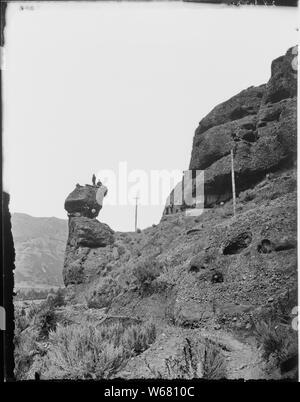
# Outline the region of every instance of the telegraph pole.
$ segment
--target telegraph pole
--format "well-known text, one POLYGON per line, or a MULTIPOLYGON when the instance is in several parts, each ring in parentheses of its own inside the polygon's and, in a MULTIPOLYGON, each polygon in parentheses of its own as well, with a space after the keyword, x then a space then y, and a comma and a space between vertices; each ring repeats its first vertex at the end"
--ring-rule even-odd
POLYGON ((231 170, 232 186, 233 204, 233 212, 234 218, 236 215, 236 198, 235 181, 234 164, 234 160, 233 149, 231 149, 231 170))
POLYGON ((135 233, 137 230, 137 215, 138 205, 138 201, 139 197, 137 195, 135 198, 136 202, 135 207, 135 233))

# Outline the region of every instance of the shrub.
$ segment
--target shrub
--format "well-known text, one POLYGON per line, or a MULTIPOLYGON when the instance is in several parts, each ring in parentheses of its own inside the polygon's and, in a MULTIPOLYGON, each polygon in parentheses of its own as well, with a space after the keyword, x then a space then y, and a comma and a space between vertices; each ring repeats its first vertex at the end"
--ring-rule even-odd
POLYGON ((163 372, 159 371, 156 367, 152 367, 146 359, 144 360, 147 367, 151 373, 155 378, 180 379, 187 379, 200 378, 198 370, 197 363, 199 360, 199 348, 192 348, 190 341, 187 337, 186 342, 182 350, 182 353, 168 357, 164 360, 165 366, 163 372))
POLYGON ((55 332, 51 331, 49 336, 50 346, 48 353, 45 376, 46 378, 79 379, 94 378, 92 379, 108 378, 112 377, 131 357, 142 352, 154 342, 156 335, 155 327, 151 324, 142 325, 140 324, 127 327, 119 323, 111 325, 102 325, 99 329, 89 325, 73 325, 66 327, 58 325, 55 332))
POLYGON ((156 260, 153 258, 148 258, 150 259, 145 259, 141 262, 137 264, 133 270, 133 274, 137 280, 139 286, 142 292, 146 292, 146 291, 150 290, 153 281, 160 275, 160 271, 161 271, 160 267, 156 260))
POLYGON ((14 360, 15 366, 14 373, 17 379, 25 379, 28 371, 33 361, 34 356, 36 351, 36 342, 38 335, 37 331, 31 328, 29 329, 29 321, 27 317, 23 314, 21 309, 16 308, 14 313, 15 317, 14 348, 15 346, 14 355, 14 360))
POLYGON ((191 379, 195 378, 194 372, 191 364, 190 360, 183 359, 176 357, 168 357, 170 358, 166 358, 165 363, 168 375, 168 379, 191 379))
POLYGON ((281 350, 284 344, 284 340, 279 332, 277 327, 272 324, 271 320, 267 321, 261 321, 255 323, 255 333, 256 337, 263 347, 264 357, 267 358, 272 354, 281 350))
POLYGON ((15 363, 14 373, 17 379, 25 379, 32 364, 35 356, 38 352, 37 351, 37 343, 38 333, 35 329, 30 329, 16 335, 14 339, 15 348, 14 353, 14 365, 15 363))
POLYGON ((41 311, 37 314, 35 322, 36 326, 37 325, 39 333, 39 337, 43 338, 47 338, 49 334, 49 332, 55 330, 57 323, 57 318, 56 314, 52 305, 44 304, 46 305, 42 306, 41 311))
POLYGON ((252 317, 253 334, 256 338, 258 345, 262 350, 262 355, 266 362, 266 367, 268 371, 279 370, 283 373, 295 374, 295 369, 292 373, 292 369, 296 368, 298 360, 298 333, 292 327, 292 321, 294 317, 292 313, 294 306, 297 305, 298 299, 297 287, 286 292, 271 305, 262 309, 259 313, 252 317), (290 362, 296 362, 293 367, 290 362))
POLYGON ((203 361, 203 378, 208 379, 221 379, 226 377, 226 368, 224 358, 219 347, 218 347, 213 343, 207 340, 205 346, 203 361))
POLYGON ((24 309, 15 308, 15 334, 14 338, 15 350, 14 356, 15 360, 15 376, 19 379, 26 379, 30 369, 38 357, 46 353, 46 351, 41 349, 41 345, 40 341, 48 339, 49 332, 55 330, 57 325, 57 316, 55 312, 55 307, 62 305, 64 301, 63 295, 59 293, 52 298, 51 298, 40 304, 34 304, 33 302, 27 311, 27 314, 24 313, 24 309))
POLYGON ((65 299, 65 293, 63 289, 59 288, 56 292, 52 292, 48 293, 47 298, 44 304, 45 306, 46 304, 54 308, 63 306, 66 304, 65 299))
POLYGON ((87 304, 88 308, 96 308, 101 309, 99 308, 109 307, 114 299, 120 294, 123 289, 121 285, 114 279, 110 277, 105 277, 104 279, 98 287, 98 288, 94 290, 90 296, 87 296, 87 304))
POLYGON ((297 348, 297 332, 292 329, 289 325, 282 324, 277 322, 271 318, 267 320, 264 319, 254 322, 254 333, 259 343, 262 347, 263 351, 263 356, 267 361, 272 355, 279 366, 282 361, 283 361, 291 356, 297 348))
POLYGON ((30 322, 36 315, 37 315, 41 308, 41 306, 37 304, 33 303, 32 303, 29 308, 27 313, 27 317, 30 322))
POLYGON ((122 347, 115 346, 108 342, 103 340, 100 332, 93 327, 84 325, 63 327, 59 325, 56 331, 50 333, 49 340, 51 344, 48 354, 47 369, 45 375, 49 378, 65 378, 76 379, 99 378, 105 377, 113 373, 115 368, 120 366, 121 362, 126 357, 122 347))
POLYGON ((206 340, 203 354, 203 349, 196 345, 193 348, 191 341, 186 337, 186 343, 180 355, 171 356, 165 359, 165 375, 149 365, 149 364, 145 359, 145 362, 150 372, 158 378, 164 377, 170 379, 193 379, 197 378, 214 379, 220 379, 226 377, 225 361, 220 347, 210 341, 206 340))
POLYGON ((65 305, 66 304, 65 299, 65 297, 63 289, 59 288, 56 293, 54 298, 52 302, 54 307, 60 307, 65 305))
POLYGON ((28 318, 25 313, 23 308, 16 307, 14 311, 15 329, 15 335, 17 335, 23 331, 29 326, 30 322, 28 318))
POLYGON ((156 329, 155 324, 151 323, 142 327, 140 326, 131 326, 125 331, 124 338, 123 342, 129 350, 133 350, 135 354, 139 354, 146 350, 156 339, 156 329))

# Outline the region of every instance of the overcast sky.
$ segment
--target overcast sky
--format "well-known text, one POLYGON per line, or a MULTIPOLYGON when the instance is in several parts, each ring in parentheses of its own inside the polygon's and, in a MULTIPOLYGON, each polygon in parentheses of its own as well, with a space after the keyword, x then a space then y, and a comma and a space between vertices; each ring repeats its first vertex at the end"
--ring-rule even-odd
MULTIPOLYGON (((3 85, 4 107, 4 186, 11 195, 11 211, 27 213, 34 216, 53 216, 65 218, 64 200, 77 184, 90 183, 92 174, 104 169, 118 170, 119 162, 127 162, 128 170, 141 169, 148 173, 152 169, 183 170, 188 168, 194 131, 200 121, 214 106, 250 86, 264 83, 269 79, 271 61, 297 43, 297 8, 267 7, 235 7, 177 3, 40 3, 32 3, 34 9, 27 3, 8 4, 3 85), (27 7, 21 11, 21 4, 27 7)), ((134 206, 108 206, 104 205, 98 219, 107 223, 115 230, 132 230, 134 226, 134 206)), ((163 208, 162 204, 158 206, 140 206, 138 227, 143 228, 159 221, 163 208)))

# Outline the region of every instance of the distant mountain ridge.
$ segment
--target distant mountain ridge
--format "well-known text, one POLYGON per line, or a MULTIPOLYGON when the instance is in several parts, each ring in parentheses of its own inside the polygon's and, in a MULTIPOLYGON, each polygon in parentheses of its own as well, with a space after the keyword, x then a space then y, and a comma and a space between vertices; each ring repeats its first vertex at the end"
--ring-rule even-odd
POLYGON ((12 216, 12 230, 16 255, 15 267, 16 266, 14 275, 16 287, 34 287, 43 288, 63 285, 62 276, 62 271, 65 247, 67 236, 67 221, 54 217, 35 217, 22 213, 14 213, 12 216))

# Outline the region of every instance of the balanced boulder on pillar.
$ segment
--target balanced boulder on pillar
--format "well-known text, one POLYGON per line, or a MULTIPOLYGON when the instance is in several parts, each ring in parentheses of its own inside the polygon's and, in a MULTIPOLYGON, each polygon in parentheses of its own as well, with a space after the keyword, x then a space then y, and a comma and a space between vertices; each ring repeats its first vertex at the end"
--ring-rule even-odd
POLYGON ((75 189, 69 194, 65 202, 64 208, 68 213, 68 217, 77 216, 82 216, 90 218, 94 218, 97 217, 102 207, 102 205, 97 202, 96 195, 99 187, 88 185, 82 186, 78 184, 75 189))
POLYGON ((75 189, 70 193, 65 202, 65 208, 68 213, 69 221, 69 231, 65 255, 63 274, 64 282, 66 286, 73 284, 73 285, 83 283, 97 270, 98 264, 102 261, 89 261, 89 253, 91 249, 100 249, 104 250, 100 254, 104 256, 110 249, 114 242, 114 231, 107 225, 101 222, 96 219, 102 207, 102 202, 104 194, 100 203, 96 194, 102 186, 93 186, 87 185, 83 186, 77 185, 75 189))

